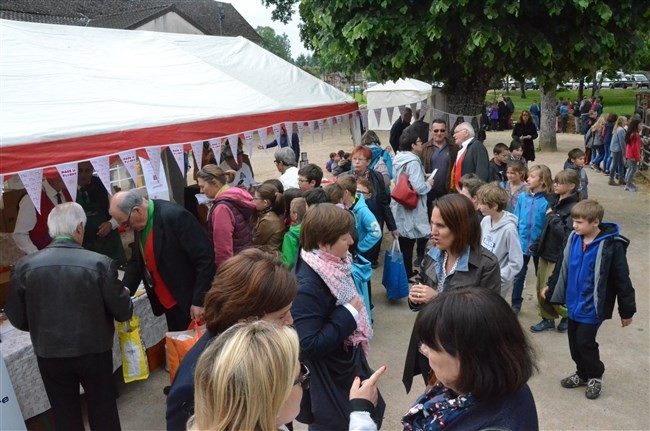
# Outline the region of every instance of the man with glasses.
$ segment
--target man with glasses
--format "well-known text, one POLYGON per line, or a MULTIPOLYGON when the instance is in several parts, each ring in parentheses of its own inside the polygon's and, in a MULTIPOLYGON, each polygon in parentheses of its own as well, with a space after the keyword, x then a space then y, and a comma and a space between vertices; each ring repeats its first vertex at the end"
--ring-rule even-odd
POLYGON ((181 206, 162 200, 149 200, 142 197, 134 190, 116 193, 112 198, 109 211, 112 217, 126 229, 134 231, 134 239, 131 257, 127 265, 123 281, 133 295, 143 280, 155 315, 165 314, 169 331, 185 330, 192 320, 199 321, 203 319, 203 306, 205 293, 209 290, 216 271, 214 253, 212 243, 195 217, 181 206))
POLYGON ((321 182, 323 177, 323 173, 322 169, 318 166, 314 164, 310 163, 300 168, 298 175, 298 181, 299 189, 304 192, 321 186, 321 182))
POLYGON ((483 182, 488 182, 489 172, 489 160, 488 153, 483 143, 475 138, 475 134, 473 126, 468 122, 463 122, 456 126, 453 136, 456 146, 459 148, 454 162, 452 178, 454 189, 458 191, 460 179, 464 174, 475 173, 483 182))

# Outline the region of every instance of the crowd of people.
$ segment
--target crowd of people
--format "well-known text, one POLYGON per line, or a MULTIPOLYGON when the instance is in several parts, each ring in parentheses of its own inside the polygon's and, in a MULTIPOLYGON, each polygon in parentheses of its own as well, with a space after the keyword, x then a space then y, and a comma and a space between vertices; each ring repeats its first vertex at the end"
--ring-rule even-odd
POLYGON ((534 354, 517 317, 530 261, 535 263, 537 308, 542 319, 529 330, 566 332, 576 371, 559 383, 565 388, 585 387, 586 398, 597 399, 602 391, 604 368, 595 338, 602 321, 611 318, 617 301, 623 327, 630 324, 636 309, 625 253, 629 243, 615 223, 604 222, 604 208, 588 195, 587 165, 597 170, 609 156, 609 174, 635 191, 633 179, 640 152, 639 121, 603 114, 585 132, 592 144, 571 150, 564 168, 554 174, 544 164, 534 164, 535 114, 525 110, 513 127, 511 144, 495 144, 492 159, 470 123, 460 122, 451 130, 443 119, 410 122, 410 109, 399 118, 396 148, 383 148, 377 134, 369 130, 348 154, 332 154, 324 170, 337 174, 333 182, 323 185, 323 169, 314 163, 299 163, 285 133, 273 160, 280 176, 247 189, 235 182, 235 172, 208 162, 197 168, 198 189, 211 200, 204 221, 175 203, 145 198, 135 190, 117 193, 103 203, 103 218, 90 223, 89 205, 53 202, 58 182, 45 189, 48 211, 35 214, 33 252, 15 265, 6 312, 14 327, 30 332, 45 386, 53 407, 57 429, 82 429, 78 384, 86 390, 92 429, 120 429, 111 378, 112 321, 129 321, 133 308, 130 298, 142 282, 155 315, 164 315, 170 331, 185 330, 191 321, 205 322, 207 330, 184 358, 168 391, 166 420, 168 430, 284 430, 295 420, 308 424, 310 430, 379 430, 387 407, 379 390, 384 367, 372 370, 367 357, 373 337, 372 271, 377 268, 384 229, 400 244, 409 285, 407 304, 417 315, 404 361, 403 382, 408 393, 419 374, 427 387, 401 419, 405 430, 539 429, 535 403, 527 382, 536 369, 534 354), (115 225, 133 232, 132 252, 120 282, 116 269, 119 261, 83 248, 86 235, 111 231, 115 225), (412 205, 392 195, 391 183, 406 182, 415 196, 412 205), (74 336, 56 337, 60 327, 79 328, 74 336), (61 306, 63 297, 84 307, 61 306), (624 177, 620 169, 623 153, 628 165, 624 177), (96 364, 97 372, 87 373, 88 363, 96 364))

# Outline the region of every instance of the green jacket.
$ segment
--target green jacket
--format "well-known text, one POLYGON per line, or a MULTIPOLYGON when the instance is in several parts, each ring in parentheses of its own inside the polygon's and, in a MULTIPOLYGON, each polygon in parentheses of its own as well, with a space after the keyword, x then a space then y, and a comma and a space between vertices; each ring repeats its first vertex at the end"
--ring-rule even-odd
POLYGON ((296 260, 297 255, 299 250, 299 246, 300 230, 301 225, 299 223, 298 225, 290 226, 289 231, 285 233, 281 249, 282 257, 282 263, 290 269, 292 269, 296 260))

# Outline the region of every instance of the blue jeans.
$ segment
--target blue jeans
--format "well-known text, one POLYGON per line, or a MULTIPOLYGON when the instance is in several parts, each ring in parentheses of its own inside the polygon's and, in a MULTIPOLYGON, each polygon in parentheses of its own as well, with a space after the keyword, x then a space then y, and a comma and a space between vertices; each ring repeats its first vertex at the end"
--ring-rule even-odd
MULTIPOLYGON (((511 303, 513 307, 521 308, 523 301, 523 297, 522 297, 528 266, 531 256, 524 254, 523 257, 523 265, 521 271, 515 276, 514 280, 513 289, 511 297, 511 303)), ((533 256, 534 265, 535 269, 535 274, 537 274, 537 271, 539 259, 537 256, 533 256)))
POLYGON ((624 178, 625 174, 625 169, 623 155, 622 151, 611 152, 611 164, 609 167, 609 176, 612 181, 617 173, 619 179, 624 178))
POLYGON ((600 146, 593 146, 592 149, 592 159, 591 163, 595 166, 599 166, 600 164, 604 159, 605 154, 604 153, 604 149, 602 145, 598 145, 600 146))
POLYGON ((625 174, 626 187, 631 190, 636 191, 636 186, 634 183, 634 177, 637 171, 638 162, 634 159, 626 159, 627 168, 626 175, 625 174))
POLYGON ((604 155, 603 164, 603 169, 604 171, 608 171, 611 163, 611 158, 610 145, 606 144, 604 145, 603 146, 604 155))

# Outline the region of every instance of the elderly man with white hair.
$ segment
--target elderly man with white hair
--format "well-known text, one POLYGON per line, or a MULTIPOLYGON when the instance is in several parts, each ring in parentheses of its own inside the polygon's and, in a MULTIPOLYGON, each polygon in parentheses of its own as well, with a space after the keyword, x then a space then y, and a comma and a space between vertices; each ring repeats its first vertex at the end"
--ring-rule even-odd
POLYGON ((299 188, 299 184, 298 177, 299 179, 298 169, 296 166, 295 152, 289 147, 284 147, 274 153, 274 162, 278 171, 281 173, 279 180, 283 184, 284 190, 295 188, 299 188))
POLYGON ((452 183, 456 190, 459 190, 459 185, 460 179, 464 174, 474 173, 481 179, 487 183, 489 175, 489 160, 488 153, 483 143, 475 138, 475 132, 473 126, 468 122, 464 122, 457 125, 453 134, 454 140, 458 150, 453 168, 452 183))
POLYGON ((29 331, 40 372, 55 417, 55 430, 84 430, 79 387, 81 383, 86 394, 88 418, 91 429, 120 430, 120 423, 116 402, 113 376, 112 352, 115 320, 126 321, 132 317, 133 307, 129 292, 118 279, 117 266, 111 258, 82 248, 86 215, 78 203, 71 202, 56 205, 48 216, 47 225, 52 241, 47 247, 23 258, 16 264, 11 276, 8 300, 5 309, 6 314, 13 326, 20 330, 29 331))

